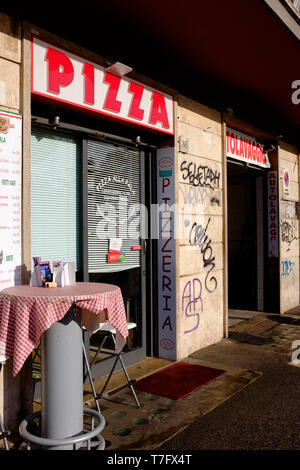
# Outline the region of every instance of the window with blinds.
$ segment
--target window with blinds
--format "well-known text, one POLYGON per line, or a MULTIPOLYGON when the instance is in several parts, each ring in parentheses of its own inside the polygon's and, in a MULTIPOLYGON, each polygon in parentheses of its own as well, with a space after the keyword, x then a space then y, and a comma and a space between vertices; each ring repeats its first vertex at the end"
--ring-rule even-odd
POLYGON ((80 270, 80 175, 81 145, 77 140, 66 135, 62 135, 38 129, 33 129, 31 139, 31 250, 32 256, 40 256, 43 261, 70 261, 75 263, 76 270, 80 270))
POLYGON ((138 150, 117 144, 88 140, 87 145, 88 172, 88 273, 114 272, 140 267, 140 251, 134 249, 141 245, 140 222, 141 207, 140 184, 140 156, 138 150), (109 262, 108 254, 112 243, 117 238, 123 246, 123 261, 109 262))

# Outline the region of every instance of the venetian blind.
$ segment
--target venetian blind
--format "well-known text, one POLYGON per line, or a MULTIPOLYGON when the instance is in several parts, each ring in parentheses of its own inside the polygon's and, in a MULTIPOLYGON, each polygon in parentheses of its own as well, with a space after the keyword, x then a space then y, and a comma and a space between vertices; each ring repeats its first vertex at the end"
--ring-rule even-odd
POLYGON ((79 242, 80 236, 79 216, 80 206, 79 192, 80 184, 80 146, 74 138, 40 130, 33 130, 31 140, 31 248, 32 256, 41 256, 43 261, 70 261, 75 262, 76 270, 80 269, 80 246, 79 242))
POLYGON ((88 269, 89 273, 112 272, 125 270, 140 266, 140 251, 135 251, 131 248, 140 244, 140 158, 138 150, 119 145, 104 142, 89 140, 87 145, 88 151, 88 269), (121 262, 108 263, 110 240, 114 238, 122 239, 125 260, 121 262))

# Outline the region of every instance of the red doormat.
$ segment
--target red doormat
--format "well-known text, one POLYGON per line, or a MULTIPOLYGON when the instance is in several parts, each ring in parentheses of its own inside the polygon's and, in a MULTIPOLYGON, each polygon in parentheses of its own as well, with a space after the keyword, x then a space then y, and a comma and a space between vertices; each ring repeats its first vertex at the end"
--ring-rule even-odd
POLYGON ((184 362, 177 362, 163 369, 137 381, 135 385, 135 389, 175 400, 179 399, 194 391, 226 372, 227 371, 184 362))

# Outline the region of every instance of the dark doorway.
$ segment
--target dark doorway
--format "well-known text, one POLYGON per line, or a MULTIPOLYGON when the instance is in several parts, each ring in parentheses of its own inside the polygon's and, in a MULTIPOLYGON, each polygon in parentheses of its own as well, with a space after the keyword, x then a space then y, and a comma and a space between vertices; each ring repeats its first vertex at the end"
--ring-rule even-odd
POLYGON ((264 172, 236 163, 227 162, 228 218, 228 307, 232 309, 263 310, 264 259, 264 239, 263 178, 264 172))

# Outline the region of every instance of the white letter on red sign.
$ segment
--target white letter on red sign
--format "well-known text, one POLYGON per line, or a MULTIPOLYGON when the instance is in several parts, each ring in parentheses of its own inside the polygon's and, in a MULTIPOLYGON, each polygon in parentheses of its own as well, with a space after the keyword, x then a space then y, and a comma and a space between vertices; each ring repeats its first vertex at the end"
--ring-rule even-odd
POLYGON ((46 56, 46 60, 48 61, 48 91, 54 93, 59 94, 61 86, 67 86, 73 81, 74 75, 74 69, 72 63, 68 57, 63 53, 53 49, 48 48, 46 56))

